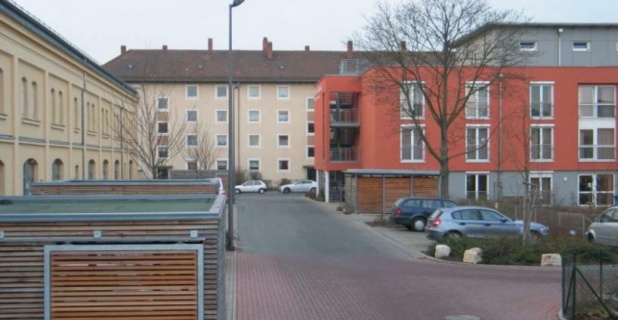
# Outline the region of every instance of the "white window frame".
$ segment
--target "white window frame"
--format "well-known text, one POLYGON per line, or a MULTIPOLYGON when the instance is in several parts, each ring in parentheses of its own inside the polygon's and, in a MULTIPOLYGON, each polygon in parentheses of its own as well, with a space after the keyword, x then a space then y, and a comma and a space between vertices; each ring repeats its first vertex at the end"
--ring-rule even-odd
POLYGON ((247 112, 247 122, 250 124, 257 124, 261 123, 261 110, 257 109, 249 109, 247 112), (258 118, 258 120, 256 121, 252 121, 251 118, 251 113, 253 112, 257 112, 258 118))
POLYGON ((186 158, 185 161, 185 169, 188 170, 195 170, 193 169, 189 169, 189 163, 196 163, 196 166, 198 170, 200 169, 199 166, 199 161, 197 159, 193 158, 186 158))
POLYGON ((261 134, 248 134, 247 140, 247 144, 248 148, 253 148, 257 149, 261 148, 261 143, 262 139, 261 138, 261 134), (252 145, 251 142, 251 137, 253 136, 257 136, 258 138, 258 144, 256 145, 252 145))
POLYGON ((281 86, 277 86, 276 91, 277 100, 289 100, 291 97, 291 89, 289 85, 279 85, 281 86), (283 97, 280 96, 280 89, 284 89, 282 88, 287 88, 287 96, 283 97))
POLYGON ((214 95, 216 100, 227 100, 229 96, 229 89, 228 85, 215 85, 214 88, 214 95), (225 92, 226 92, 225 96, 219 96, 218 93, 218 89, 220 88, 225 88, 225 92))
MULTIPOLYGON (((411 95, 412 95, 412 99, 413 109, 416 110, 414 107, 414 101, 415 97, 414 92, 415 91, 414 87, 418 87, 420 93, 421 99, 421 109, 420 115, 416 115, 415 118, 420 120, 425 119, 425 111, 424 113, 426 103, 424 94, 422 92, 425 82, 411 81, 404 81, 401 85, 406 85, 410 87, 408 90, 411 95)), ((408 112, 409 112, 407 103, 411 97, 407 97, 402 90, 400 90, 400 119, 408 119, 406 120, 412 119, 408 112)))
POLYGON ((189 148, 197 148, 197 147, 199 143, 198 139, 198 135, 196 134, 187 134, 186 137, 186 147, 189 148), (190 145, 189 142, 189 138, 190 136, 195 137, 195 140, 196 144, 194 145, 190 145))
POLYGON ((160 136, 168 136, 169 134, 170 129, 169 127, 170 125, 168 121, 157 121, 157 135, 160 136), (163 124, 161 123, 166 123, 167 125, 167 131, 168 132, 164 133, 159 132, 159 124, 163 124))
MULTIPOLYGON (((415 129, 415 125, 402 125, 400 132, 400 163, 422 163, 426 161, 425 154, 425 143, 421 140, 421 159, 415 159, 415 147, 414 142, 417 140, 415 139, 418 134, 415 129), (410 159, 404 159, 403 154, 404 145, 403 147, 404 136, 407 132, 410 134, 411 148, 411 155, 410 159), (409 132, 406 130, 410 130, 409 132)), ((421 126, 421 130, 425 131, 425 126, 421 126)))
POLYGON ((472 116, 470 110, 472 109, 467 105, 471 102, 468 100, 464 110, 466 119, 481 119, 486 120, 490 119, 491 111, 491 93, 489 85, 491 83, 488 81, 467 81, 465 84, 465 94, 468 95, 468 90, 472 90, 472 88, 476 88, 481 87, 487 91, 487 116, 480 116, 479 113, 480 110, 479 105, 479 94, 480 90, 476 89, 473 94, 474 98, 474 113, 472 116))
POLYGON ((277 148, 282 149, 290 149, 291 139, 289 134, 278 134, 276 144, 277 144, 277 148), (284 146, 280 145, 280 137, 282 137, 285 136, 287 137, 288 144, 284 146))
POLYGON ((227 158, 217 158, 214 163, 214 168, 212 169, 219 171, 227 171, 229 168, 229 162, 227 158), (218 167, 219 162, 225 162, 225 169, 223 170, 219 170, 218 167))
POLYGON ((189 123, 193 123, 197 122, 199 117, 199 113, 197 109, 188 109, 190 110, 185 110, 185 121, 189 123), (189 113, 193 113, 191 112, 195 112, 195 120, 190 120, 189 117, 189 113))
POLYGON ((490 199, 491 194, 490 179, 490 172, 488 171, 482 171, 474 172, 476 171, 473 171, 469 172, 465 172, 464 187, 464 198, 469 200, 468 196, 467 181, 468 176, 474 175, 475 176, 475 180, 476 190, 474 190, 474 199, 478 201, 480 192, 478 189, 479 183, 479 175, 485 175, 487 180, 486 183, 487 190, 486 193, 486 199, 490 199))
POLYGON ((221 124, 228 123, 229 116, 228 109, 215 109, 215 123, 217 124, 221 124), (226 116, 226 120, 224 121, 220 121, 218 116, 219 112, 225 112, 226 116))
POLYGON ((591 45, 590 41, 573 41, 572 46, 572 50, 578 52, 582 52, 591 51, 591 45), (581 44, 585 44, 585 48, 581 48, 580 46, 581 44))
POLYGON ((309 112, 313 112, 315 109, 315 98, 313 97, 307 97, 306 100, 306 111, 309 112), (311 108, 308 106, 310 105, 309 102, 311 99, 313 102, 313 107, 311 108))
POLYGON ((530 114, 531 119, 553 119, 555 111, 554 108, 554 81, 532 81, 529 85, 529 92, 530 114), (532 115, 533 110, 532 105, 533 105, 532 86, 540 86, 539 93, 540 94, 538 103, 540 103, 539 111, 539 115, 532 115), (543 93, 546 89, 546 86, 549 86, 549 90, 551 91, 550 98, 550 102, 543 101, 543 93), (543 114, 543 110, 544 110, 542 105, 549 103, 550 115, 547 116, 543 114))
POLYGON ((314 136, 315 134, 315 121, 307 121, 306 124, 306 135, 309 136, 314 136), (309 132, 309 124, 313 124, 314 129, 313 132, 309 132))
MULTIPOLYGON (((606 172, 601 173, 586 173, 578 174, 576 183, 579 187, 580 183, 580 178, 583 176, 591 176, 593 181, 592 186, 591 192, 584 192, 580 191, 578 186, 577 198, 577 202, 579 206, 587 206, 590 204, 580 204, 580 194, 585 193, 591 193, 594 200, 595 200, 594 205, 599 206, 608 206, 605 204, 599 204, 597 200, 598 198, 597 194, 602 193, 614 195, 616 190, 616 175, 612 173, 606 172), (597 189, 596 181, 598 175, 609 175, 613 176, 612 181, 613 179, 613 190, 609 191, 603 191, 599 192, 597 189)), ((610 206, 614 203, 611 200, 612 204, 610 206)))
POLYGON ((288 109, 278 109, 277 112, 277 123, 280 124, 289 124, 291 121, 291 111, 288 109), (287 112, 287 121, 281 121, 280 118, 280 113, 282 112, 287 112))
POLYGON ((531 40, 523 40, 519 42, 519 50, 521 51, 525 51, 530 52, 539 50, 538 49, 538 45, 537 41, 531 40), (532 44, 532 47, 528 48, 525 48, 522 46, 526 44, 532 44))
POLYGON ((158 112, 169 112, 171 105, 170 101, 171 101, 169 96, 158 96, 156 100, 157 113, 158 112), (162 100, 160 99, 165 99, 167 102, 167 107, 165 108, 160 108, 159 100, 162 100))
POLYGON ((581 119, 616 119, 616 105, 618 104, 616 100, 616 87, 612 85, 578 85, 578 117, 581 119), (614 98, 614 117, 599 117, 599 106, 607 106, 610 104, 599 103, 599 98, 598 89, 604 87, 613 88, 614 98), (589 87, 593 88, 593 100, 592 104, 588 103, 582 103, 579 91, 583 87, 589 87), (592 116, 582 116, 582 112, 581 110, 583 106, 591 106, 592 110, 592 116))
POLYGON ((465 148, 466 152, 465 154, 466 162, 470 163, 481 162, 490 162, 491 156, 491 150, 490 146, 491 136, 491 130, 490 125, 486 124, 472 124, 466 125, 465 138, 465 148), (479 144, 479 137, 478 133, 479 129, 483 129, 487 130, 487 138, 488 140, 485 148, 487 148, 487 159, 479 159, 479 153, 481 150, 481 148, 478 148, 479 144), (476 146, 477 146, 476 150, 472 152, 467 152, 468 148, 468 129, 475 129, 477 134, 476 135, 476 146), (476 155, 475 159, 471 159, 467 158, 472 154, 476 155))
POLYGON ((277 158, 277 172, 283 173, 292 171, 291 170, 291 162, 290 158, 277 158), (287 161, 287 165, 288 169, 280 169, 280 162, 282 161, 287 161))
POLYGON ((614 162, 616 159, 616 132, 616 128, 610 127, 592 127, 584 126, 586 127, 580 125, 577 138, 578 140, 578 158, 579 162, 614 162), (614 130, 614 144, 600 145, 599 142, 599 130, 605 130, 603 129, 614 130), (581 130, 593 130, 593 143, 590 145, 581 145, 581 130), (614 148, 614 157, 610 159, 599 159, 598 155, 600 146, 602 148, 614 148), (593 148, 593 158, 581 158, 581 148, 593 148))
POLYGON ((543 189, 543 185, 542 182, 539 186, 539 189, 541 196, 545 193, 549 192, 549 201, 545 202, 544 199, 540 199, 541 203, 545 205, 550 205, 552 202, 553 184, 554 182, 553 171, 531 171, 529 175, 529 183, 532 184, 532 179, 540 179, 538 180, 546 179, 550 179, 550 190, 547 191, 543 189))
POLYGON ((228 148, 229 144, 229 139, 228 134, 216 134, 215 137, 215 144, 216 148, 228 148), (218 140, 219 142, 219 137, 220 137, 223 136, 226 138, 226 142, 225 145, 219 145, 218 140))
POLYGON ((197 85, 186 85, 185 88, 185 96, 186 100, 194 100, 199 99, 199 86, 197 85), (193 97, 190 97, 189 94, 189 88, 191 87, 195 87, 196 93, 197 94, 193 97))
POLYGON ((313 145, 307 145, 306 150, 306 158, 309 159, 314 159, 315 157, 315 146, 313 145), (314 155, 313 156, 309 156, 309 148, 313 148, 314 152, 314 155))
MULTIPOLYGON (((531 124, 529 130, 530 144, 529 142, 530 162, 553 162, 554 160, 555 138, 555 134, 554 125, 552 124, 543 125, 531 124), (550 149, 550 158, 546 159, 542 157, 543 153, 543 147, 540 147, 539 151, 539 158, 537 159, 533 158, 533 146, 535 145, 532 140, 533 135, 532 132, 534 130, 539 130, 539 138, 541 143, 543 141, 543 129, 551 129, 551 143, 549 147, 550 149)), ((539 146, 544 146, 541 144, 539 144, 539 146)))
POLYGON ((262 167, 261 166, 261 159, 259 158, 248 158, 247 161, 247 170, 252 172, 256 172, 261 171, 262 167), (258 169, 251 169, 251 162, 253 161, 257 161, 258 167, 258 169))
POLYGON ((167 145, 160 145, 156 147, 157 151, 157 159, 169 159, 169 146, 167 145), (160 149, 163 149, 161 148, 166 148, 167 150, 167 157, 160 157, 160 149))
POLYGON ((261 99, 261 86, 259 85, 248 85, 247 88, 247 99, 250 100, 257 100, 261 99), (250 91, 251 93, 251 88, 257 88, 258 93, 257 96, 251 96, 250 91))

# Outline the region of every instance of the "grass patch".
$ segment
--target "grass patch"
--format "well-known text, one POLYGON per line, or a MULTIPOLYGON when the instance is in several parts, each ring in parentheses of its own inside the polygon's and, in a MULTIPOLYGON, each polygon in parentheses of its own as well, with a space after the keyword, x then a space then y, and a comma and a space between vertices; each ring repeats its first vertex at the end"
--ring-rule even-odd
MULTIPOLYGON (((603 263, 614 264, 618 263, 618 250, 613 248, 602 246, 589 242, 585 239, 569 237, 550 237, 537 239, 534 243, 524 246, 520 238, 513 237, 501 238, 464 238, 458 239, 445 239, 438 242, 447 245, 451 248, 451 253, 448 260, 457 261, 462 261, 465 250, 478 247, 483 250, 482 257, 482 264, 500 265, 540 265, 542 254, 549 253, 558 253, 565 258, 572 259, 573 255, 576 255, 578 263, 598 263, 601 259, 603 263)), ((435 252, 435 245, 431 245, 427 252, 433 256, 435 252)))

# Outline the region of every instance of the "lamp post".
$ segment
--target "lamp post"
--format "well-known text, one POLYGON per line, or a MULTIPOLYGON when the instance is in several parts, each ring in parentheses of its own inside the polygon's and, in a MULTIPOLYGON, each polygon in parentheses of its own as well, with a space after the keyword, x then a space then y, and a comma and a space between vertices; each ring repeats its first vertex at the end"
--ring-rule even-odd
POLYGON ((229 38, 228 61, 228 220, 227 243, 227 249, 231 251, 235 251, 234 236, 234 215, 235 193, 235 156, 234 119, 233 96, 233 78, 232 80, 233 72, 232 31, 232 10, 233 8, 242 4, 245 0, 234 0, 229 6, 229 38))

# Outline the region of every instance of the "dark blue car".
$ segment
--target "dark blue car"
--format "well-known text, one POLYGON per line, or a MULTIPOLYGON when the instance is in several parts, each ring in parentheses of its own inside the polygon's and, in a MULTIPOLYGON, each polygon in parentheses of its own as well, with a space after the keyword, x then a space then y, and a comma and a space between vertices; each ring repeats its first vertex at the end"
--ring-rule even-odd
POLYGON ((394 204, 391 210, 389 220, 394 223, 404 225, 410 230, 420 232, 424 230, 429 216, 437 209, 455 207, 459 205, 455 202, 450 200, 435 198, 426 198, 408 197, 398 199, 394 204))

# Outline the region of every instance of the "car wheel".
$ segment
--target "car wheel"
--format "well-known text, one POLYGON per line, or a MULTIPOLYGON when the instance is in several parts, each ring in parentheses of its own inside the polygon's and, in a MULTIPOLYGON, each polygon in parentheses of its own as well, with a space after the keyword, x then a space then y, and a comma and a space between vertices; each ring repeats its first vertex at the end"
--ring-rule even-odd
POLYGON ((316 192, 316 188, 314 187, 310 189, 311 194, 312 193, 315 193, 316 192))
POLYGON ((450 241, 457 241, 461 239, 462 238, 462 234, 458 232, 454 231, 450 231, 452 232, 448 232, 445 236, 446 239, 450 241))
POLYGON ((258 190, 258 193, 261 194, 265 193, 265 189, 262 188, 258 190))
POLYGON ((242 193, 241 192, 241 190, 239 189, 235 189, 235 193, 238 194, 242 193))
POLYGON ((593 235, 592 234, 588 234, 587 238, 589 242, 594 243, 596 243, 596 241, 593 235))
POLYGON ((284 194, 286 194, 290 193, 290 189, 289 188, 285 188, 283 191, 284 194))
POLYGON ((414 231, 420 232, 424 231, 426 224, 426 222, 424 218, 418 217, 416 218, 414 218, 411 222, 411 230, 414 231))

